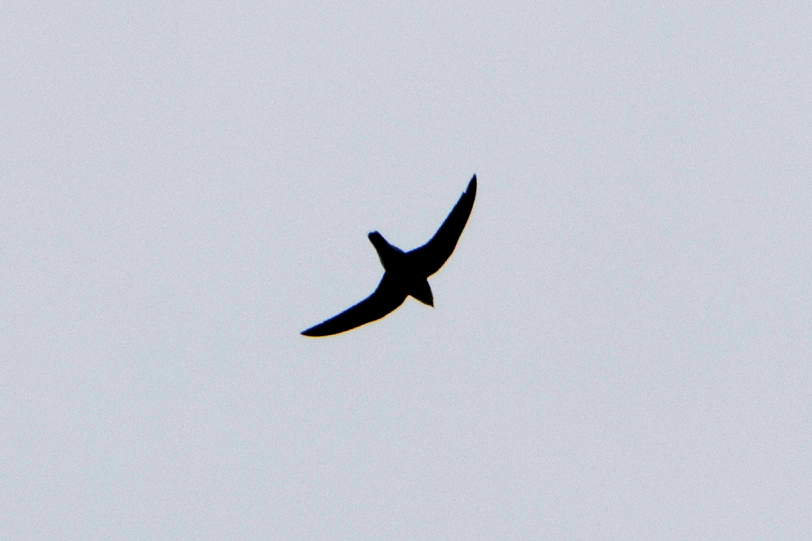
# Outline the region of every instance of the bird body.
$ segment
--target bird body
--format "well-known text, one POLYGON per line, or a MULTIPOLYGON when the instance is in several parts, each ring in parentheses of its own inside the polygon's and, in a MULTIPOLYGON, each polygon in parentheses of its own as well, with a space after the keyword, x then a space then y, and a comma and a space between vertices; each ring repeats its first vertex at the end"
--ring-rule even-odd
POLYGON ((427 278, 439 270, 453 252, 471 212, 476 194, 476 175, 474 175, 465 191, 435 235, 424 245, 409 252, 405 252, 386 241, 382 235, 376 231, 369 233, 368 238, 376 250, 385 272, 376 290, 368 297, 340 314, 302 332, 306 336, 326 336, 341 333, 381 318, 397 308, 410 296, 429 306, 434 306, 433 295, 427 278))

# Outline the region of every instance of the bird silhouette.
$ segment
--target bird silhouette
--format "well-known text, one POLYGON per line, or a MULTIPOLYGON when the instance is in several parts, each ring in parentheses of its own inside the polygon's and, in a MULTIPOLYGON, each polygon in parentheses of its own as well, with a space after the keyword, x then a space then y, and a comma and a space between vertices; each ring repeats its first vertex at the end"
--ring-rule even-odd
POLYGON ((370 296, 341 313, 302 332, 304 336, 317 337, 332 335, 344 332, 381 318, 398 308, 405 300, 407 296, 411 296, 423 303, 433 307, 433 295, 427 278, 438 271, 452 254, 466 224, 472 209, 476 192, 477 182, 475 174, 470 181, 466 189, 440 228, 426 244, 409 252, 405 252, 387 242, 378 231, 369 233, 368 237, 376 250, 385 272, 377 288, 370 296))

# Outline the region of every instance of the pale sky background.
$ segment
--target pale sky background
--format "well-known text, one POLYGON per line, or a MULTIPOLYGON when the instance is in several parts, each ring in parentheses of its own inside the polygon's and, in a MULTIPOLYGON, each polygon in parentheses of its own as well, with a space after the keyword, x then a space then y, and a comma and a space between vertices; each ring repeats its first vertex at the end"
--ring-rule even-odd
POLYGON ((812 9, 808 2, 574 2, 487 3, 217 3, 5 2, 0 22, 0 539, 685 539, 802 538, 812 530, 812 9), (480 181, 475 208, 453 257, 431 281, 436 309, 412 300, 384 320, 333 338, 308 339, 298 333, 369 295, 383 272, 366 234, 375 229, 404 250, 428 241, 475 173, 480 181))

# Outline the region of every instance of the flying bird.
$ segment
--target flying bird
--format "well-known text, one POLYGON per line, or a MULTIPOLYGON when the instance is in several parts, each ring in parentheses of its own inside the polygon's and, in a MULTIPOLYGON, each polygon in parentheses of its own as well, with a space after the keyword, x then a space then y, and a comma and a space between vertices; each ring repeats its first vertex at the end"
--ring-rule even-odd
POLYGON ((452 254, 466 224, 472 209, 476 192, 477 182, 475 174, 470 181, 466 189, 440 228, 426 244, 409 252, 405 252, 387 242, 381 234, 376 231, 369 233, 368 237, 376 250, 385 272, 377 288, 370 296, 341 313, 302 332, 304 336, 318 337, 332 335, 344 332, 381 318, 398 308, 405 300, 407 296, 411 296, 425 304, 433 307, 433 295, 427 278, 438 271, 452 254))

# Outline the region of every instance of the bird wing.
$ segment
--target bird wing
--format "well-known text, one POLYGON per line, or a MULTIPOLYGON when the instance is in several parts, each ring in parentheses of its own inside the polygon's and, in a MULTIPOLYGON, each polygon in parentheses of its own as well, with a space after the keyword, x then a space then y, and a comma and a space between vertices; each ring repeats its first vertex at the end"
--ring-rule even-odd
POLYGON ((302 332, 302 335, 315 337, 332 335, 344 332, 381 318, 398 308, 405 300, 406 294, 398 284, 398 281, 386 272, 377 288, 370 296, 341 313, 321 323, 302 332))
POLYGON ((473 206, 477 188, 476 175, 474 175, 466 189, 444 222, 432 238, 424 245, 408 253, 414 256, 415 263, 426 277, 437 272, 452 254, 466 224, 473 206))

